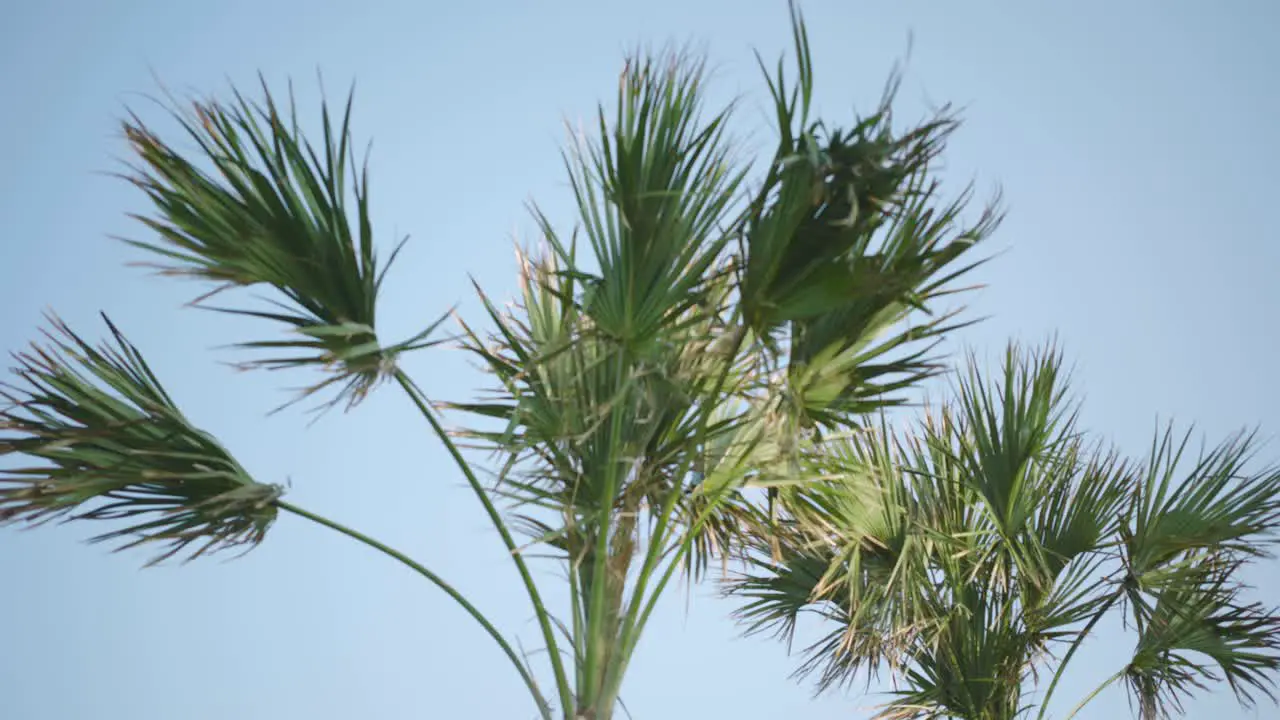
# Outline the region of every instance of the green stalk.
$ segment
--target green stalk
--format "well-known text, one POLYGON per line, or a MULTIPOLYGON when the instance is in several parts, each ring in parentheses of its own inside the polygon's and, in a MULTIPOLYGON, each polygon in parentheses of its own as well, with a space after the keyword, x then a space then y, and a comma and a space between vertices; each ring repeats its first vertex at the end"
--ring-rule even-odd
POLYGON ((580 612, 582 600, 580 588, 580 578, 570 565, 566 574, 569 580, 570 602, 573 623, 571 640, 574 650, 576 687, 584 687, 586 683, 584 672, 585 649, 581 643, 582 639, 585 638, 584 613, 580 612))
MULTIPOLYGON (((593 717, 603 720, 611 717, 613 708, 605 684, 613 654, 608 653, 609 646, 617 640, 616 625, 616 609, 607 607, 609 584, 610 532, 613 528, 613 498, 619 485, 618 477, 622 428, 621 413, 614 408, 611 412, 609 465, 606 469, 605 488, 598 522, 596 548, 587 616, 587 643, 584 674, 587 681, 579 690, 584 708, 594 710, 593 717)), ((620 378, 626 368, 624 355, 619 351, 617 362, 617 373, 620 378)), ((627 379, 614 402, 620 402, 629 388, 631 379, 627 379)))
MULTIPOLYGON (((642 630, 656 606, 656 602, 685 556, 693 546, 693 539, 696 534, 710 518, 716 506, 714 502, 709 504, 690 526, 674 557, 663 574, 656 589, 651 594, 636 624, 636 635, 642 630)), ((636 641, 634 633, 630 640, 633 646, 636 641)))
POLYGON ((504 637, 482 613, 444 579, 399 551, 351 528, 282 500, 276 500, 275 507, 334 530, 383 553, 400 562, 421 575, 442 590, 472 616, 493 639, 516 668, 537 703, 541 717, 545 720, 552 720, 551 710, 524 662, 504 637))
MULTIPOLYGON (((631 632, 626 637, 626 641, 618 658, 613 678, 618 686, 612 693, 616 696, 621 683, 621 678, 629 663, 629 659, 648 620, 656 606, 657 601, 687 553, 693 546, 693 537, 711 516, 716 505, 711 504, 702 512, 691 526, 672 561, 668 564, 655 589, 644 604, 644 609, 634 621, 634 625, 628 628, 631 632)), ((634 593, 632 605, 637 607, 644 598, 634 593)), ((629 610, 629 617, 634 617, 635 613, 629 610)))
POLYGON ((394 374, 397 381, 409 396, 448 451, 482 505, 502 540, 518 570, 536 615, 550 659, 563 712, 566 718, 572 718, 574 704, 573 693, 568 681, 553 630, 549 612, 543 603, 539 592, 526 563, 505 522, 472 469, 426 402, 423 394, 403 371, 397 369, 394 374))
MULTIPOLYGON (((678 483, 665 499, 647 549, 645 560, 639 573, 626 616, 622 623, 618 657, 607 679, 611 695, 616 695, 620 687, 622 676, 648 616, 647 612, 637 621, 647 584, 663 554, 664 542, 668 523, 683 489, 678 483)), ((746 325, 735 328, 733 342, 724 366, 709 397, 713 399, 719 395, 732 369, 734 362, 747 334, 746 325)), ((695 433, 693 447, 698 447, 705 439, 706 429, 715 405, 709 402, 703 409, 695 433)), ((682 478, 692 464, 692 453, 682 463, 675 477, 682 478)), ((661 594, 667 583, 664 577, 655 593, 655 597, 661 594)), ((731 322, 737 320, 739 308, 735 307, 731 322)))
POLYGON ((1119 597, 1121 593, 1117 592, 1111 596, 1089 621, 1077 636, 1062 659, 1041 702, 1041 706, 1037 716, 1037 720, 1043 720, 1047 711, 1049 701, 1067 665, 1086 637, 1119 597))
POLYGON ((1066 716, 1065 720, 1070 720, 1102 691, 1125 674, 1125 668, 1114 674, 1094 690, 1085 698, 1066 716))

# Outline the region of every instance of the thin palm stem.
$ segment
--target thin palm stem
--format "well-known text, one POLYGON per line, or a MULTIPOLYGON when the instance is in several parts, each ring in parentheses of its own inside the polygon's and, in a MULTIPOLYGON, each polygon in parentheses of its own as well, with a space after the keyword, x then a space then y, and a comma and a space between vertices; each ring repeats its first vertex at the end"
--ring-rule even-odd
POLYGON ((1041 702, 1039 711, 1037 715, 1037 720, 1043 720, 1047 711, 1049 702, 1055 689, 1072 657, 1087 636, 1119 597, 1121 593, 1114 593, 1095 614, 1077 636, 1060 663, 1041 702))
POLYGON ((450 584, 438 575, 403 553, 363 533, 325 517, 311 512, 283 500, 276 500, 275 505, 280 509, 334 530, 374 549, 398 561, 418 573, 442 590, 476 620, 499 646, 515 667, 537 703, 541 717, 548 720, 552 717, 550 708, 523 660, 507 640, 479 610, 450 584))
MULTIPOLYGON (((610 718, 613 710, 611 694, 606 686, 611 662, 617 662, 616 647, 609 648, 617 640, 616 609, 608 606, 609 584, 610 534, 615 522, 612 500, 619 484, 619 462, 613 462, 606 467, 603 497, 609 500, 600 505, 595 552, 587 610, 587 642, 584 674, 588 682, 580 688, 582 710, 594 710, 593 717, 610 718)), ((622 448, 623 413, 613 410, 610 421, 610 457, 620 459, 622 448)), ((620 377, 625 369, 625 359, 620 353, 616 358, 617 366, 616 371, 620 377)))
POLYGON ((566 718, 571 718, 574 706, 573 693, 565 671, 549 613, 543 602, 531 573, 504 520, 473 470, 425 400, 425 396, 413 381, 402 370, 397 370, 394 377, 409 396, 456 463, 496 529, 516 566, 532 605, 545 642, 555 678, 562 711, 566 718))
MULTIPOLYGON (((620 685, 621 677, 649 612, 640 613, 645 600, 644 594, 650 579, 664 553, 666 531, 677 501, 683 493, 683 488, 678 482, 668 495, 658 516, 651 539, 621 631, 620 644, 620 657, 610 680, 610 685, 620 685)), ((718 397, 731 372, 736 357, 746 337, 747 330, 745 325, 739 325, 734 332, 733 341, 724 366, 708 399, 718 397)), ((693 445, 696 449, 705 439, 706 430, 714 408, 714 402, 708 402, 701 409, 693 445)), ((674 476, 680 478, 690 469, 693 455, 689 453, 674 476)), ((654 600, 666 586, 666 578, 662 578, 653 596, 654 600)), ((740 310, 735 308, 731 322, 736 321, 740 310)), ((689 538, 696 531, 691 528, 689 538)), ((708 509, 716 507, 712 503, 708 509)))
POLYGON ((1103 690, 1125 675, 1126 670, 1122 669, 1111 676, 1088 695, 1066 716, 1065 720, 1071 720, 1090 702, 1103 690))

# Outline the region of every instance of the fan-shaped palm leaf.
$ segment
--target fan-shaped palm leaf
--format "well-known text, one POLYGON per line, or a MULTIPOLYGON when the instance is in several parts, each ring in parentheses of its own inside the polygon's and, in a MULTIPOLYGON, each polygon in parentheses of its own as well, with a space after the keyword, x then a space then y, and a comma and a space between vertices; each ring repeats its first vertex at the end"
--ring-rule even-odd
POLYGON ((1176 571, 1192 563, 1187 557, 1207 548, 1247 556, 1262 555, 1276 540, 1275 533, 1280 527, 1280 468, 1263 468, 1257 472, 1246 471, 1255 450, 1255 436, 1242 433, 1203 453, 1187 471, 1184 459, 1191 434, 1177 439, 1171 427, 1153 443, 1151 455, 1134 488, 1134 505, 1124 532, 1128 569, 1139 585, 1158 584, 1162 571, 1176 571))
POLYGON ((1143 720, 1157 720, 1171 710, 1181 711, 1182 701, 1194 691, 1207 689, 1207 683, 1225 679, 1242 703, 1251 704, 1257 691, 1274 700, 1275 675, 1280 668, 1280 613, 1255 602, 1244 602, 1238 575, 1241 563, 1225 555, 1199 554, 1193 558, 1195 565, 1154 594, 1154 604, 1143 603, 1136 611, 1143 626, 1133 658, 1124 671, 1125 681, 1138 703, 1143 720))
POLYGON ((891 108, 898 77, 891 79, 880 107, 869 116, 855 119, 852 130, 835 129, 809 119, 813 74, 805 26, 793 6, 798 80, 788 86, 782 63, 769 81, 777 116, 779 146, 761 186, 749 204, 744 219, 740 293, 745 322, 762 338, 791 337, 788 367, 792 388, 806 409, 807 420, 830 426, 855 421, 862 415, 901 401, 900 392, 941 370, 928 342, 960 326, 954 314, 936 312, 934 302, 955 290, 951 283, 978 265, 955 263, 997 226, 1001 215, 993 203, 970 226, 961 219, 970 197, 968 190, 952 203, 940 203, 933 165, 959 121, 944 110, 935 118, 903 131, 894 130, 891 108))
POLYGON ((323 141, 319 149, 303 136, 292 100, 284 113, 263 82, 261 102, 253 102, 235 90, 234 102, 194 101, 188 111, 174 104, 171 114, 199 151, 194 161, 174 148, 134 114, 123 125, 137 160, 129 180, 149 196, 156 216, 135 216, 158 235, 158 241, 128 241, 156 256, 161 272, 212 281, 218 285, 196 303, 228 287, 267 285, 283 295, 284 302, 269 300, 264 308, 223 310, 284 323, 295 335, 292 339, 243 342, 240 347, 269 353, 242 365, 267 368, 320 367, 330 377, 304 390, 303 397, 334 385, 340 389, 331 403, 355 404, 392 371, 398 353, 423 347, 439 321, 406 342, 382 346, 375 330, 376 299, 384 276, 400 245, 385 264, 378 261, 370 215, 367 172, 353 173, 355 159, 350 130, 351 96, 338 123, 333 122, 326 103, 321 109, 323 141))
POLYGON ((152 564, 184 552, 191 558, 226 547, 257 545, 276 517, 281 487, 256 482, 213 437, 193 426, 175 406, 136 348, 108 321, 113 341, 94 348, 56 319, 47 342, 17 356, 19 381, 2 392, 11 405, 0 413, 0 456, 26 456, 42 463, 0 471, 0 519, 7 522, 37 523, 54 519, 121 521, 126 526, 93 537, 93 541, 123 541, 122 549, 155 542, 164 548, 152 564))
MULTIPOLYGON (((688 54, 673 54, 665 58, 637 56, 627 60, 612 122, 600 108, 598 142, 580 141, 567 161, 583 230, 590 243, 599 274, 570 266, 583 277, 582 307, 597 331, 638 351, 669 328, 672 320, 695 306, 711 269, 732 236, 729 212, 745 173, 731 159, 724 129, 731 110, 727 108, 703 118, 704 62, 688 54)), ((553 231, 546 236, 558 248, 553 231)))

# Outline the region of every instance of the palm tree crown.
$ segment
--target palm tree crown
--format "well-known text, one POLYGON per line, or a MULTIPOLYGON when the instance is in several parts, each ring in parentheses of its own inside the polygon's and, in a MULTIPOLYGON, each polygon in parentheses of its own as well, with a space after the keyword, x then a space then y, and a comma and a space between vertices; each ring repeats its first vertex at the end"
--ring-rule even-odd
POLYGON ((251 318, 278 333, 241 342, 241 368, 319 372, 298 396, 351 410, 383 384, 403 392, 455 463, 503 544, 536 620, 540 653, 530 654, 439 574, 379 540, 284 499, 280 487, 253 479, 216 440, 186 420, 134 346, 111 324, 111 341, 94 347, 56 320, 47 342, 20 356, 0 421, 0 457, 25 456, 34 464, 0 470, 0 523, 37 523, 58 517, 116 523, 97 539, 160 547, 158 560, 259 544, 281 511, 317 523, 396 560, 447 594, 504 653, 543 720, 610 720, 628 667, 656 604, 672 579, 748 563, 729 583, 749 629, 791 633, 801 612, 815 611, 835 623, 804 663, 824 687, 844 682, 861 669, 887 667, 906 684, 882 715, 1010 720, 1027 712, 1027 679, 1064 645, 1063 666, 1104 613, 1123 608, 1139 634, 1135 656, 1114 678, 1126 682, 1149 719, 1217 676, 1246 700, 1272 691, 1280 644, 1275 611, 1242 600, 1237 568, 1265 551, 1280 515, 1280 472, 1245 473, 1252 438, 1231 440, 1185 468, 1182 440, 1165 434, 1144 463, 1127 463, 1084 438, 1066 396, 1057 353, 1010 354, 1002 377, 991 383, 976 367, 959 379, 957 400, 904 434, 877 421, 948 367, 937 343, 969 322, 950 301, 982 259, 974 251, 1000 224, 998 201, 974 208, 970 188, 947 196, 938 178, 938 160, 960 120, 947 108, 905 125, 893 113, 897 74, 872 112, 837 122, 812 117, 814 70, 804 23, 792 8, 794 58, 764 70, 776 142, 754 163, 731 133, 735 106, 710 106, 703 59, 685 52, 634 54, 624 64, 615 101, 599 108, 597 124, 564 154, 577 215, 571 228, 558 227, 535 207, 539 243, 520 250, 520 297, 506 307, 479 289, 487 325, 461 323, 460 344, 487 372, 489 392, 471 401, 430 399, 398 362, 403 354, 437 345, 442 312, 406 341, 387 342, 376 325, 380 291, 400 244, 384 255, 370 215, 368 172, 356 169, 350 96, 339 116, 321 104, 318 143, 304 137, 293 102, 279 103, 263 82, 261 95, 171 105, 188 154, 133 114, 123 124, 135 161, 124 175, 151 203, 140 219, 148 237, 128 241, 163 273, 203 284, 192 305, 251 318), (549 557, 567 580, 566 607, 548 604, 530 566, 549 557), (494 452, 493 483, 483 483, 461 440, 494 452), (260 294, 233 307, 210 305, 214 295, 260 294), (450 410, 467 419, 446 428, 450 410))

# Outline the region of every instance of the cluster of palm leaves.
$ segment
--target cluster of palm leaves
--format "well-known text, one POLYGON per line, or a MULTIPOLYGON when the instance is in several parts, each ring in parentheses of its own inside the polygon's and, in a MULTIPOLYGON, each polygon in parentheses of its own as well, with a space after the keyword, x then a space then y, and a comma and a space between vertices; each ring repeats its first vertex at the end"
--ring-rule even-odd
POLYGON ((991 378, 972 362, 956 382, 956 398, 903 432, 876 425, 808 446, 802 461, 808 481, 789 490, 784 512, 768 534, 755 535, 751 568, 730 583, 730 592, 744 600, 738 614, 751 631, 772 631, 790 639, 802 613, 822 617, 829 632, 809 648, 800 672, 814 674, 821 687, 848 683, 861 670, 889 670, 903 687, 885 707, 881 718, 967 718, 989 720, 1023 717, 1035 707, 1025 692, 1039 673, 1052 676, 1036 717, 1044 717, 1060 676, 1079 646, 1111 611, 1120 612, 1135 635, 1133 654, 1104 684, 1077 704, 1071 716, 1112 682, 1125 682, 1144 720, 1175 712, 1190 693, 1223 678, 1245 703, 1259 693, 1270 697, 1280 656, 1280 613, 1244 598, 1239 569, 1267 549, 1280 518, 1280 471, 1247 472, 1254 437, 1242 434, 1193 458, 1187 456, 1188 435, 1162 432, 1143 462, 1127 462, 1080 430, 1055 350, 1030 352, 1011 346, 1000 373, 991 378))
POLYGON ((608 720, 616 709, 628 665, 654 608, 674 577, 722 581, 748 630, 793 634, 801 614, 817 614, 830 632, 808 650, 802 666, 824 688, 885 669, 902 688, 883 708, 882 717, 1012 720, 1031 709, 1028 690, 1041 668, 1054 668, 1048 696, 1080 644, 1109 612, 1123 612, 1136 630, 1134 655, 1109 682, 1125 681, 1146 719, 1177 709, 1187 694, 1223 678, 1244 702, 1270 692, 1280 660, 1280 615, 1244 598, 1238 568, 1265 553, 1280 516, 1280 472, 1249 470, 1253 438, 1240 437, 1187 461, 1184 438, 1163 434, 1145 462, 1128 462, 1078 429, 1056 352, 1011 349, 1001 375, 990 379, 975 362, 955 379, 956 397, 904 431, 890 431, 888 411, 910 401, 921 383, 948 370, 937 343, 967 322, 947 303, 980 260, 971 250, 999 224, 994 203, 971 212, 968 189, 947 200, 936 178, 937 159, 959 120, 945 110, 904 128, 892 114, 895 80, 874 112, 839 125, 811 117, 813 69, 803 20, 793 12, 795 60, 765 71, 778 145, 753 164, 730 134, 734 107, 707 108, 701 59, 680 53, 632 56, 623 69, 616 105, 600 108, 596 135, 580 138, 564 155, 579 217, 567 232, 535 210, 541 242, 520 252, 520 297, 507 307, 481 292, 488 330, 463 323, 461 341, 492 378, 485 396, 468 402, 428 398, 396 362, 401 354, 436 345, 437 319, 412 338, 387 345, 374 329, 378 295, 388 266, 376 253, 366 174, 354 172, 349 98, 339 121, 321 108, 322 143, 313 145, 263 84, 261 100, 198 101, 173 113, 197 153, 186 157, 134 115, 124 125, 137 162, 126 177, 151 198, 153 213, 140 218, 155 238, 135 242, 163 272, 213 284, 193 304, 273 323, 286 334, 244 343, 246 368, 308 368, 322 374, 298 399, 326 391, 349 410, 388 379, 410 397, 487 512, 534 612, 548 665, 541 671, 471 602, 433 571, 367 535, 283 500, 281 488, 251 479, 222 446, 187 421, 122 333, 95 347, 61 324, 19 360, 0 420, 0 455, 28 457, 35 464, 0 471, 0 522, 36 523, 59 517, 116 523, 94 539, 160 547, 156 561, 259 543, 280 510, 323 524, 400 561, 449 594, 505 652, 542 718, 608 720), (549 556, 567 571, 569 607, 548 607, 529 566, 549 556), (213 295, 248 287, 271 293, 248 307, 210 307, 213 295), (456 438, 491 451, 496 482, 486 484, 456 438), (443 410, 467 419, 448 429, 443 410))

